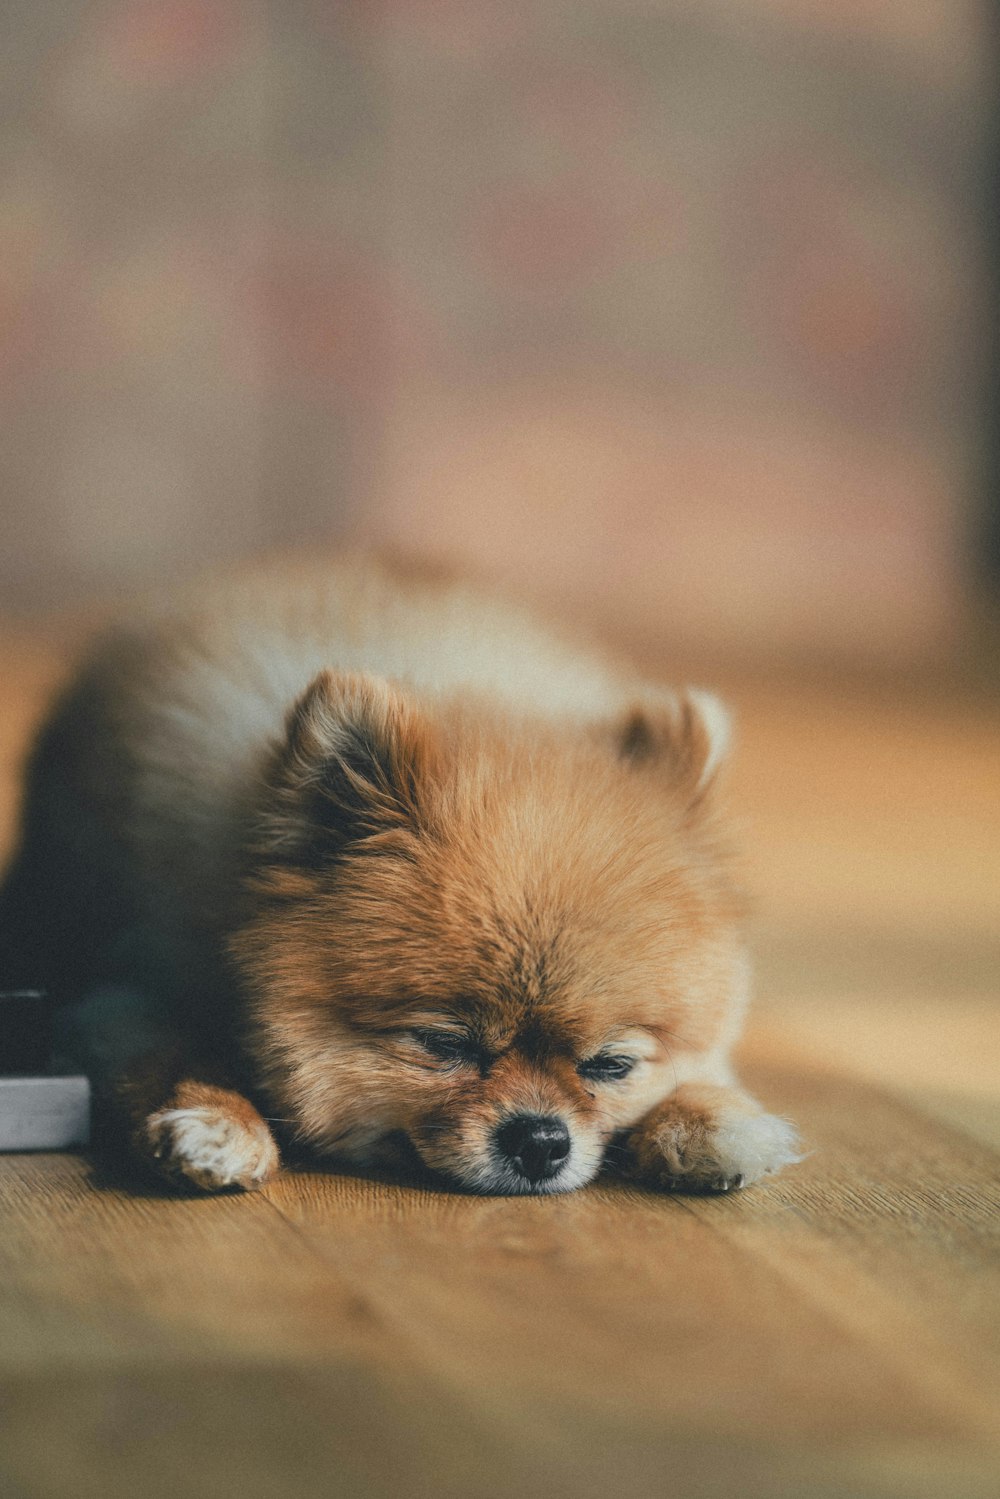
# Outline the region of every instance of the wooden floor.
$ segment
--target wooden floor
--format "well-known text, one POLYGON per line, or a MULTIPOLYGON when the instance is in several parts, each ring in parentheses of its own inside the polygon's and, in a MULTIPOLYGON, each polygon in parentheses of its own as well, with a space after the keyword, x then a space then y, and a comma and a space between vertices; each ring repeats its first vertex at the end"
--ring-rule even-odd
MULTIPOLYGON (((102 1179, 82 1157, 40 1155, 0 1159, 0 1492, 5 1499, 362 1496, 739 1499, 994 1498, 1000 1490, 1000 1035, 995 997, 1000 966, 1000 715, 981 701, 908 692, 768 688, 737 691, 743 738, 733 786, 759 902, 760 1001, 746 1046, 747 1074, 767 1104, 800 1122, 812 1154, 771 1184, 721 1200, 656 1197, 605 1181, 568 1198, 484 1200, 320 1172, 287 1175, 257 1196, 178 1201, 102 1179)), ((0 818, 11 829, 14 765, 58 654, 10 636, 0 679, 0 818)))

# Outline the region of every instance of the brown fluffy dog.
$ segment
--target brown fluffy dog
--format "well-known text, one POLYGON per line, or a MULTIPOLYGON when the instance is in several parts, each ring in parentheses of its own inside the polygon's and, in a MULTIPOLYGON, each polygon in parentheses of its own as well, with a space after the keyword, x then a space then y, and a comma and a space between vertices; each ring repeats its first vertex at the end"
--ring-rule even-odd
POLYGON ((22 846, 3 897, 9 961, 70 1000, 68 1039, 97 1077, 106 1107, 139 1155, 207 1190, 263 1183, 280 1163, 274 1134, 365 1165, 402 1146, 452 1182, 477 1192, 569 1191, 593 1178, 612 1143, 618 1168, 658 1186, 708 1191, 740 1187, 796 1158, 794 1132, 737 1088, 728 1065, 748 992, 739 903, 715 809, 714 777, 726 747, 726 714, 711 696, 660 689, 555 637, 525 616, 459 585, 358 559, 205 585, 173 607, 155 607, 104 642, 63 696, 41 737, 31 766, 22 846))

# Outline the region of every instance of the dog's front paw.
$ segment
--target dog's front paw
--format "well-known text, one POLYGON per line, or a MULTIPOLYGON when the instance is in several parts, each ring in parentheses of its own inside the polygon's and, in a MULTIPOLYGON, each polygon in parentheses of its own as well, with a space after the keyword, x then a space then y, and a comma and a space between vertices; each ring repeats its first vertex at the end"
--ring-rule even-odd
POLYGON ((632 1174, 665 1190, 708 1193, 735 1191, 801 1159, 796 1129, 788 1121, 761 1111, 743 1096, 721 1089, 681 1089, 633 1132, 628 1143, 632 1174))
POLYGON ((261 1118, 254 1122, 241 1120, 223 1107, 205 1106, 161 1110, 147 1118, 144 1129, 146 1149, 164 1174, 175 1179, 182 1177, 204 1191, 212 1192, 234 1187, 248 1189, 259 1187, 275 1173, 279 1164, 278 1150, 270 1131, 261 1118))

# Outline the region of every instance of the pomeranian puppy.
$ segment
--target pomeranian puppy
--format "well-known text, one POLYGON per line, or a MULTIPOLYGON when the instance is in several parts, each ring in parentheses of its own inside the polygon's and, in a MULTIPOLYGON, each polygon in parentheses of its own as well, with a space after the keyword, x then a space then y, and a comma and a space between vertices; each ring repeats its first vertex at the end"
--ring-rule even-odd
POLYGON ((0 905, 8 964, 66 1002, 68 1043, 94 1075, 107 1126, 160 1172, 208 1191, 262 1185, 279 1167, 278 1139, 363 1166, 414 1156, 453 1185, 478 1193, 552 1193, 587 1184, 603 1163, 657 1188, 721 1192, 744 1186, 798 1158, 793 1127, 766 1112, 736 1084, 729 1061, 749 992, 740 898, 716 804, 716 776, 727 750, 727 713, 712 695, 657 687, 462 583, 368 559, 353 557, 210 582, 112 632, 66 689, 41 734, 30 766, 21 844, 0 905))

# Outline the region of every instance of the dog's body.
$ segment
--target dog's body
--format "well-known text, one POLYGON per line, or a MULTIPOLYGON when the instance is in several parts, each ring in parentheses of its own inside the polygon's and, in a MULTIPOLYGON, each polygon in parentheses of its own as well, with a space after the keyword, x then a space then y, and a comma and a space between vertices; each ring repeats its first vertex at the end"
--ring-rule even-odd
POLYGON ((657 689, 464 585, 357 558, 214 583, 193 592, 182 608, 154 608, 106 641, 61 699, 37 746, 29 779, 22 846, 3 895, 4 932, 25 976, 72 1000, 73 1033, 134 1151, 206 1189, 263 1182, 279 1164, 269 1120, 310 1148, 368 1164, 402 1141, 430 1167, 473 1191, 565 1191, 592 1178, 613 1140, 621 1169, 658 1185, 725 1191, 795 1160, 794 1132, 736 1088, 728 1063, 748 992, 739 904, 714 806, 714 775, 725 750, 726 714, 711 696, 657 689))

